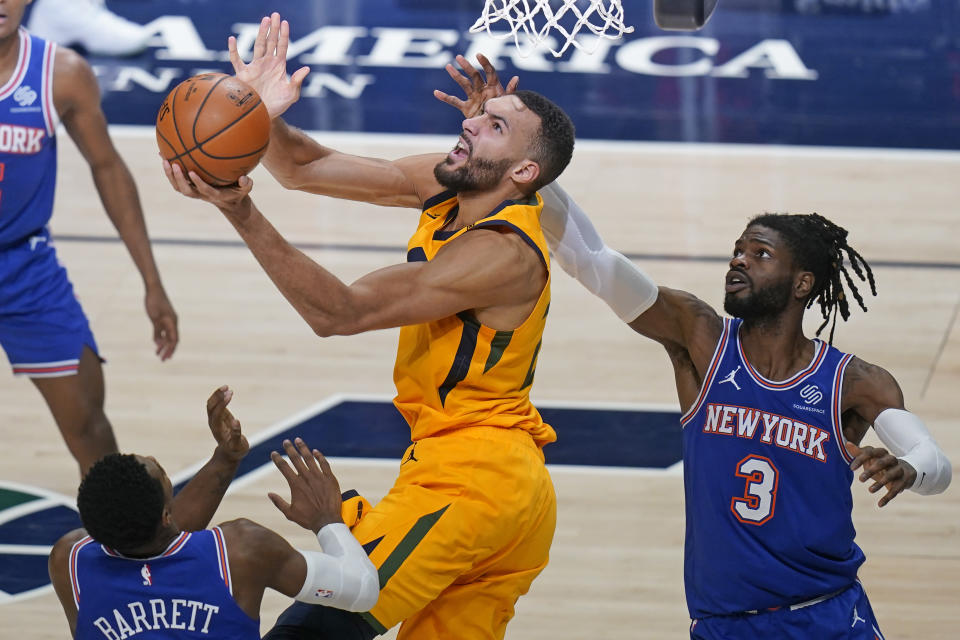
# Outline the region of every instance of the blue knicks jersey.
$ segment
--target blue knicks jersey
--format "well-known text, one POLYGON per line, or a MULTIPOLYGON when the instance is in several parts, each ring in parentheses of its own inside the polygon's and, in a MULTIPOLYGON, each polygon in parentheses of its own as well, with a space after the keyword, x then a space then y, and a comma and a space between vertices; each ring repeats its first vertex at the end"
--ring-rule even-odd
POLYGON ((70 574, 74 600, 78 609, 75 640, 118 640, 133 637, 147 639, 183 639, 202 638, 224 640, 259 640, 259 621, 249 617, 234 601, 225 542, 220 528, 181 533, 161 555, 144 559, 127 558, 96 542, 88 536, 75 544, 70 555, 70 574))
POLYGON ((30 35, 22 28, 18 31, 19 43, 19 56, 11 76, 0 89, 0 247, 17 243, 43 228, 52 215, 56 176, 56 146, 55 131, 58 121, 53 102, 53 66, 55 45, 30 35))
POLYGON ((816 339, 813 362, 786 381, 774 382, 761 377, 748 363, 739 342, 740 319, 724 319, 724 329, 697 400, 682 419, 686 507, 685 590, 691 618, 764 609, 799 603, 852 585, 865 556, 854 542, 851 487, 853 476, 841 431, 840 392, 845 368, 852 357, 816 339))

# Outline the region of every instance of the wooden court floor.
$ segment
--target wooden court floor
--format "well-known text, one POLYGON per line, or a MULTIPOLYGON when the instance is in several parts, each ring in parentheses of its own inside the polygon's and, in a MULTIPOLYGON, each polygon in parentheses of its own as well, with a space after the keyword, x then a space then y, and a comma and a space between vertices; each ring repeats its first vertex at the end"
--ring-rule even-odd
MULTIPOLYGON (((851 242, 875 267, 880 294, 837 331, 836 345, 890 369, 903 388, 909 408, 922 416, 956 466, 960 466, 960 436, 956 416, 960 378, 960 252, 957 240, 960 154, 769 148, 581 143, 562 182, 590 214, 610 244, 636 258, 660 283, 689 290, 718 306, 722 296, 723 261, 748 218, 763 211, 818 212, 849 228, 851 242)), ((227 382, 235 389, 234 412, 252 435, 335 393, 390 394, 396 330, 319 340, 280 296, 216 210, 173 194, 161 174, 151 131, 117 129, 114 139, 136 176, 168 292, 179 313, 182 342, 172 362, 155 361, 138 276, 100 208, 88 171, 63 135, 54 230, 59 251, 88 315, 107 365, 107 410, 123 450, 155 455, 171 475, 207 457, 213 446, 205 425, 204 401, 212 389, 227 382)), ((682 591, 683 492, 680 472, 556 467, 552 471, 559 499, 559 521, 550 565, 519 603, 508 639, 684 639, 688 623, 682 591)), ((861 576, 887 638, 956 638, 960 596, 960 492, 955 486, 933 499, 906 494, 881 511, 863 485, 856 484, 854 521, 867 558, 861 576)), ((554 277, 553 304, 532 394, 541 401, 676 404, 672 376, 662 349, 628 330, 600 303, 558 270, 554 277)), ((282 232, 347 281, 404 257, 405 244, 417 214, 282 191, 263 170, 255 171, 254 198, 282 232)), ((79 478, 38 393, 0 365, 0 479, 73 495, 79 478)), ((284 520, 264 495, 284 487, 280 475, 267 472, 233 489, 215 520, 246 516, 278 529, 299 546, 310 547, 311 538, 284 520)), ((43 639, 68 636, 56 598, 48 593, 0 606, 0 638, 43 639)), ((390 157, 451 148, 456 138, 378 136, 324 136, 326 143, 350 152, 390 157)), ((376 498, 390 488, 397 464, 340 459, 333 462, 342 484, 376 498)), ((287 602, 270 594, 263 603, 262 628, 267 629, 287 602)))

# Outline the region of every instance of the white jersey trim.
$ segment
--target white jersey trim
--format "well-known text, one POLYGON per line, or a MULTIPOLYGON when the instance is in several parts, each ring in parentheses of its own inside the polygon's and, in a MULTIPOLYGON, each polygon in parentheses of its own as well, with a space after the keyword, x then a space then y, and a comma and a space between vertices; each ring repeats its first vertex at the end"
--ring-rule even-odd
POLYGON ((771 380, 763 376, 751 365, 744 352, 740 336, 741 323, 735 335, 738 354, 748 374, 759 386, 772 391, 783 391, 794 387, 802 382, 809 376, 816 374, 824 360, 829 350, 822 340, 814 338, 815 351, 809 364, 801 370, 784 380, 780 381, 771 380))
POLYGON ((93 538, 88 535, 75 543, 71 549, 68 567, 71 585, 71 589, 75 605, 79 611, 80 592, 78 571, 77 566, 77 557, 81 549, 88 544, 94 542, 93 538))
POLYGON ((225 538, 221 528, 218 526, 211 529, 214 538, 218 559, 218 565, 220 574, 231 597, 233 596, 232 583, 232 579, 230 570, 228 553, 225 538))
POLYGON ((188 532, 180 532, 162 553, 152 556, 143 558, 126 556, 103 544, 100 544, 101 550, 108 556, 139 562, 146 563, 159 558, 168 557, 174 555, 184 547, 190 539, 193 533, 188 532))
POLYGON ((724 323, 723 331, 718 341, 717 346, 712 357, 698 395, 691 408, 681 416, 680 421, 681 427, 685 427, 692 418, 701 408, 706 398, 708 392, 714 380, 721 361, 726 350, 731 332, 732 319, 726 318, 722 318, 724 323))
POLYGON ((54 361, 31 363, 22 363, 20 362, 11 364, 12 367, 27 367, 31 368, 52 367, 74 365, 79 363, 79 359, 70 359, 68 360, 54 361))
POLYGON ((78 374, 78 369, 76 368, 55 372, 35 373, 19 371, 14 371, 13 375, 16 377, 24 377, 34 379, 52 378, 72 376, 78 374))
POLYGON ((41 363, 11 363, 11 365, 14 376, 23 376, 31 378, 47 378, 77 375, 79 366, 79 359, 56 361, 41 363))
POLYGON ((849 363, 853 358, 853 354, 845 354, 838 364, 834 376, 832 387, 832 397, 831 418, 833 430, 833 436, 842 459, 849 464, 853 459, 847 451, 845 445, 846 440, 843 433, 841 407, 842 409, 842 389, 844 373, 849 363))
POLYGON ((43 85, 42 92, 42 108, 48 136, 51 138, 55 137, 56 129, 60 121, 55 106, 53 96, 55 59, 56 53, 56 43, 47 41, 45 45, 44 52, 44 58, 42 70, 43 85))
POLYGON ((0 89, 0 100, 4 100, 12 94, 15 89, 19 87, 26 75, 29 66, 31 47, 32 41, 25 29, 21 28, 17 31, 20 39, 18 59, 10 78, 0 89))

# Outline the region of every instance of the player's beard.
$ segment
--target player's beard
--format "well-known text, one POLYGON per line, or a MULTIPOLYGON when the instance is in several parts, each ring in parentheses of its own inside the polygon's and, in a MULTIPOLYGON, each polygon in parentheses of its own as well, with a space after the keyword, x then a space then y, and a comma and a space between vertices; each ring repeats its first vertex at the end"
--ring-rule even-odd
POLYGON ((490 160, 479 158, 469 158, 459 169, 447 169, 448 160, 446 159, 437 164, 434 169, 434 176, 439 183, 446 188, 458 193, 482 191, 492 189, 497 186, 512 163, 510 159, 490 160))
POLYGON ((753 290, 746 296, 733 293, 726 294, 724 300, 724 309, 726 313, 733 317, 741 318, 748 323, 778 316, 787 308, 792 290, 792 279, 788 277, 779 282, 772 283, 763 288, 753 290))

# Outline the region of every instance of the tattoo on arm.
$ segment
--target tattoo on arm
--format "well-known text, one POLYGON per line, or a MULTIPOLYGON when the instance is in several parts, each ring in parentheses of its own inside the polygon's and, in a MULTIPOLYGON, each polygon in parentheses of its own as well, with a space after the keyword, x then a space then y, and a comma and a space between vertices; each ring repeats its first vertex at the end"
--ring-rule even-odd
POLYGON ((895 378, 885 369, 854 357, 848 365, 844 375, 841 403, 841 410, 845 414, 849 411, 854 411, 866 425, 871 425, 879 413, 889 408, 904 408, 903 394, 895 378))

